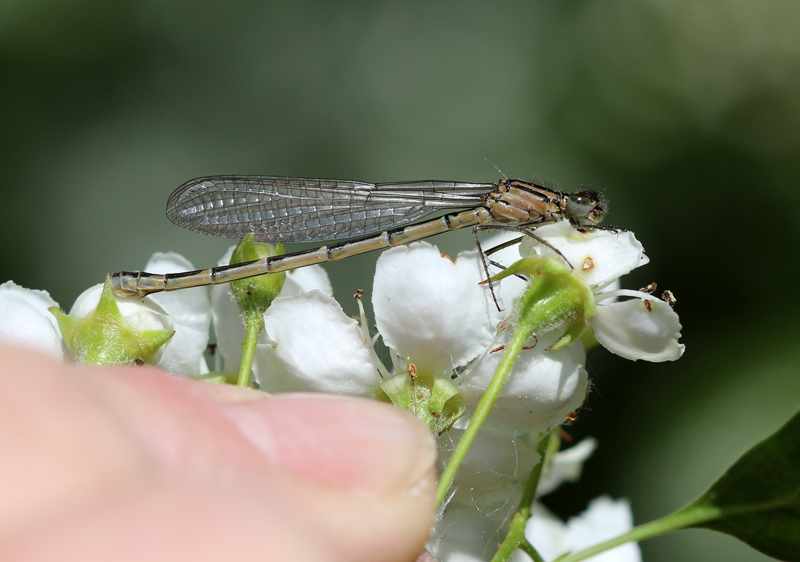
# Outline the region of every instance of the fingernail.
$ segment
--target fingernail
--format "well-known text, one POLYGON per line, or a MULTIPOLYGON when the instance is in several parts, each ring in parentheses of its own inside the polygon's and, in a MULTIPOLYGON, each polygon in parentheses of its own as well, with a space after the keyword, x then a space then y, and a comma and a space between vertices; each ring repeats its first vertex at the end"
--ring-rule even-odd
POLYGON ((436 453, 435 443, 428 429, 403 409, 369 400, 329 395, 305 394, 282 394, 256 401, 226 404, 221 407, 249 441, 271 460, 307 477, 341 489, 377 492, 399 491, 417 486, 423 478, 432 477, 436 453))

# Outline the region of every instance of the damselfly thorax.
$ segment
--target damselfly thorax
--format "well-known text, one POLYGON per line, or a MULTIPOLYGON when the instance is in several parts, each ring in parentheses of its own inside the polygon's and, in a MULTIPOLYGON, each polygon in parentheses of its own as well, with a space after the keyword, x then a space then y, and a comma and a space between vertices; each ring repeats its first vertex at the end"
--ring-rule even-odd
POLYGON ((257 242, 303 243, 333 240, 344 240, 314 249, 265 258, 250 262, 182 273, 162 274, 123 271, 112 275, 113 289, 120 295, 133 296, 227 282, 267 273, 274 273, 325 262, 408 243, 452 230, 498 228, 528 232, 530 228, 560 220, 568 220, 578 227, 600 223, 605 210, 597 191, 587 190, 570 194, 525 181, 504 179, 491 184, 438 181, 397 182, 377 184, 354 181, 264 176, 212 176, 190 180, 171 194, 167 206, 167 217, 176 224, 198 233, 240 239, 252 234, 257 242), (428 220, 421 220, 438 212, 447 212, 465 208, 428 220))

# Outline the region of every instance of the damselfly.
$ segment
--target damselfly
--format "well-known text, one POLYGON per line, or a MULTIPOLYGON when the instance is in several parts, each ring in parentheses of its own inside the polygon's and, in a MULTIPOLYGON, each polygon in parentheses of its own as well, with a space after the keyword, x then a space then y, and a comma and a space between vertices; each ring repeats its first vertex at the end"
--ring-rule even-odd
POLYGON ((228 282, 267 273, 273 273, 345 258, 371 251, 404 244, 449 231, 465 228, 514 230, 529 234, 531 228, 547 223, 567 219, 577 227, 595 225, 601 220, 605 209, 597 192, 588 189, 570 194, 525 181, 504 179, 496 183, 470 183, 439 181, 392 182, 375 184, 349 180, 335 180, 266 176, 209 176, 188 181, 172 193, 167 202, 167 216, 174 223, 195 232, 241 240, 251 233, 258 242, 300 243, 333 240, 345 240, 314 249, 265 258, 250 262, 182 273, 162 274, 123 271, 112 275, 113 288, 118 294, 132 296, 228 282), (467 209, 420 222, 427 215, 457 209, 467 209))

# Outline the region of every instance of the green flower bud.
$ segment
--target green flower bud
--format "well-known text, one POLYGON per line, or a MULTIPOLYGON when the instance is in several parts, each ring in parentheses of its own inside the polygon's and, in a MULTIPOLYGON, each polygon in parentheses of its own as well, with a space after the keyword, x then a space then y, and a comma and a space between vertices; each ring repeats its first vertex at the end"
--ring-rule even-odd
MULTIPOLYGON (((286 277, 285 272, 271 274, 265 274, 245 279, 234 281, 230 283, 231 290, 236 300, 240 310, 246 318, 261 317, 273 301, 280 293, 286 277)), ((253 261, 277 255, 284 254, 284 249, 282 243, 275 246, 254 242, 254 236, 250 234, 238 244, 232 255, 230 263, 235 264, 253 261)))
POLYGON ((569 267, 559 260, 544 256, 528 256, 518 261, 491 279, 496 281, 511 275, 521 274, 528 278, 530 282, 528 289, 520 298, 516 313, 517 325, 516 329, 528 337, 532 334, 546 332, 563 327, 566 331, 548 350, 558 350, 579 338, 589 326, 589 319, 595 314, 595 300, 592 290, 578 275, 574 275, 569 267))
MULTIPOLYGON (((174 330, 160 329, 140 329, 132 328, 121 312, 113 294, 110 278, 107 275, 98 306, 84 318, 77 318, 64 314, 57 306, 48 309, 56 318, 66 345, 75 361, 82 364, 101 365, 133 365, 153 362, 158 351, 174 334, 174 330)), ((149 309, 142 313, 153 312, 149 309)))

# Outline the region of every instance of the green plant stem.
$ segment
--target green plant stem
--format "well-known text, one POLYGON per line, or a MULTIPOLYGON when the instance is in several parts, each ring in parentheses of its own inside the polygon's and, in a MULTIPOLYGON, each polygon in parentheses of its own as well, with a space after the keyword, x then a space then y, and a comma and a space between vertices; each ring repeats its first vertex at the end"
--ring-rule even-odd
POLYGON ((544 562, 544 559, 539 554, 527 540, 523 540, 519 547, 519 549, 523 551, 527 554, 532 558, 534 562, 544 562))
POLYGON ((518 324, 493 377, 484 394, 479 400, 474 414, 464 434, 459 442, 440 479, 437 486, 437 505, 441 505, 451 485, 456 473, 463 461, 469 449, 486 419, 511 371, 512 367, 530 334, 518 324))
POLYGON ((542 436, 537 445, 536 450, 539 455, 539 462, 533 467, 527 481, 517 510, 512 518, 508 533, 493 558, 491 562, 507 562, 518 548, 524 550, 536 562, 544 561, 535 549, 526 539, 524 533, 527 521, 531 517, 532 506, 545 461, 550 439, 549 436, 542 436))
POLYGON ((638 526, 626 533, 610 540, 581 551, 565 555, 557 559, 556 562, 577 562, 625 543, 635 541, 637 542, 673 531, 693 526, 706 521, 717 519, 722 515, 722 511, 718 508, 710 506, 689 506, 689 507, 660 519, 638 526))
POLYGON ((254 314, 246 314, 245 319, 246 337, 242 346, 243 354, 237 384, 238 386, 247 387, 250 383, 250 374, 257 341, 260 333, 264 326, 262 315, 254 314))
POLYGON ((211 373, 190 376, 194 380, 222 384, 235 384, 238 379, 238 374, 231 372, 209 372, 211 373))

